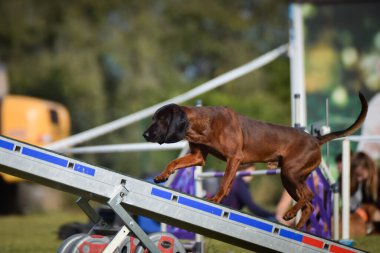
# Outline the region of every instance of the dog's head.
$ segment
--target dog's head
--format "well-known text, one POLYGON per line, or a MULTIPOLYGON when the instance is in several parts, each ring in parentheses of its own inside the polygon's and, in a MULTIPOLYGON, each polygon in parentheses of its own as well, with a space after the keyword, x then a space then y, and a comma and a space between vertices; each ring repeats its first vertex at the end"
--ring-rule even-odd
POLYGON ((158 109, 155 113, 152 119, 152 123, 143 134, 143 136, 147 141, 152 142, 156 142, 160 144, 165 143, 174 143, 179 141, 185 138, 186 133, 189 123, 185 112, 181 108, 181 107, 175 104, 169 104, 158 109))

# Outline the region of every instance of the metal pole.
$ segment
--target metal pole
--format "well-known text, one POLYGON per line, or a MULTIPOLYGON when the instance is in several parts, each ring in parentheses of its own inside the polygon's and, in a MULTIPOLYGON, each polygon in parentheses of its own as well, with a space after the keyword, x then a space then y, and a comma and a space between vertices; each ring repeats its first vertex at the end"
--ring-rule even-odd
MULTIPOLYGON (((330 133, 331 131, 330 132, 329 118, 329 100, 330 99, 326 98, 326 126, 328 127, 329 131, 330 133)), ((329 166, 330 160, 329 162, 330 156, 330 144, 328 141, 326 144, 326 157, 328 168, 329 166)))
POLYGON ((337 241, 338 240, 339 240, 340 233, 339 228, 339 221, 340 217, 339 212, 339 204, 340 196, 339 189, 335 190, 334 188, 333 199, 333 216, 334 220, 333 225, 334 230, 333 235, 333 239, 337 241))
POLYGON ((349 233, 350 229, 349 225, 350 211, 350 141, 346 138, 342 143, 342 198, 342 239, 345 240, 349 240, 349 233))
MULTIPOLYGON (((203 167, 201 166, 196 166, 195 171, 194 169, 195 188, 195 196, 199 198, 203 198, 203 190, 202 179, 199 175, 203 172, 203 167)), ((195 245, 195 250, 194 248, 195 253, 203 253, 204 251, 204 236, 199 234, 196 234, 195 237, 196 244, 195 245)))
POLYGON ((297 3, 293 3, 289 5, 289 19, 290 23, 289 34, 289 52, 291 72, 291 93, 292 125, 298 127, 302 127, 306 126, 306 101, 304 79, 304 44, 302 8, 302 4, 297 3))
MULTIPOLYGON (((302 128, 306 126, 306 100, 305 96, 304 73, 304 61, 303 28, 302 5, 298 3, 291 3, 288 10, 289 12, 289 50, 290 65, 291 77, 291 104, 292 126, 298 128, 302 128)), ((298 222, 302 212, 298 212, 296 217, 296 221, 298 222)))

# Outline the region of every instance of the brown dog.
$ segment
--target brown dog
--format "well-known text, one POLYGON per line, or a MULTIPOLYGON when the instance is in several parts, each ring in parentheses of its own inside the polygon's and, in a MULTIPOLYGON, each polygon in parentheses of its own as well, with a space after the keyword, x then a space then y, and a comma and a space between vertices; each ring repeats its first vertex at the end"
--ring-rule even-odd
POLYGON ((204 166, 207 155, 211 154, 227 162, 226 170, 219 191, 211 200, 218 203, 228 193, 240 164, 258 162, 277 162, 281 168, 281 179, 285 188, 293 199, 297 202, 284 216, 285 221, 294 218, 298 210, 302 209, 302 216, 296 227, 300 228, 307 221, 313 210, 310 202, 313 197, 313 193, 307 186, 305 181, 308 176, 321 162, 321 145, 333 139, 351 134, 360 127, 366 117, 367 109, 367 103, 363 95, 359 93, 362 109, 360 115, 353 125, 345 130, 331 133, 320 137, 315 137, 299 129, 266 123, 247 118, 226 107, 189 107, 170 104, 158 109, 152 118, 153 122, 143 134, 146 141, 162 143, 173 143, 185 139, 189 141, 190 153, 171 162, 163 172, 155 178, 155 182, 162 182, 167 180, 170 175, 178 169, 196 165, 204 166))

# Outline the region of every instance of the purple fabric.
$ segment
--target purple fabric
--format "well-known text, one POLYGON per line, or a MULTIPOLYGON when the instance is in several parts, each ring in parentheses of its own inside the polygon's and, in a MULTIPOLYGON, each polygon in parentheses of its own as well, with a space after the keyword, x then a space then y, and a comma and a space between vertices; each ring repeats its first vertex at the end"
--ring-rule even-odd
POLYGON ((279 173, 274 169, 268 169, 266 173, 268 175, 275 175, 279 173))
POLYGON ((332 193, 329 184, 323 175, 320 169, 318 167, 315 171, 318 178, 317 186, 315 186, 314 181, 313 173, 308 177, 307 182, 308 186, 314 194, 314 197, 311 202, 314 208, 313 212, 309 219, 311 225, 309 228, 305 225, 302 230, 304 230, 321 237, 327 238, 331 238, 331 213, 332 193))
POLYGON ((195 167, 189 167, 182 169, 178 170, 175 176, 175 177, 169 187, 178 191, 191 195, 195 195, 195 182, 194 175, 195 167))
MULTIPOLYGON (((311 228, 307 229, 306 226, 302 229, 311 233, 326 238, 331 238, 331 224, 332 202, 332 193, 329 184, 318 167, 315 171, 316 171, 318 178, 318 184, 315 188, 313 177, 311 175, 306 182, 315 195, 311 202, 314 207, 314 211, 310 218, 311 228)), ((242 209, 245 205, 255 215, 265 218, 270 218, 275 215, 261 208, 253 201, 247 184, 243 181, 241 176, 249 175, 249 172, 241 172, 240 176, 236 177, 229 195, 223 199, 221 203, 238 210, 242 209)), ((177 190, 190 195, 195 195, 195 184, 194 173, 195 167, 189 167, 178 171, 170 186, 170 188, 177 190)), ((195 240, 195 233, 182 229, 168 225, 168 232, 173 234, 181 239, 195 240)), ((215 172, 214 177, 221 177, 225 174, 222 172, 215 172)), ((275 170, 267 170, 266 174, 271 175, 276 174, 275 170)))
POLYGON ((274 213, 269 212, 263 209, 255 203, 252 197, 249 188, 249 184, 245 183, 241 176, 235 177, 235 179, 228 195, 222 199, 221 204, 225 205, 237 210, 241 210, 243 207, 247 207, 254 215, 264 218, 269 218, 274 219, 274 213))

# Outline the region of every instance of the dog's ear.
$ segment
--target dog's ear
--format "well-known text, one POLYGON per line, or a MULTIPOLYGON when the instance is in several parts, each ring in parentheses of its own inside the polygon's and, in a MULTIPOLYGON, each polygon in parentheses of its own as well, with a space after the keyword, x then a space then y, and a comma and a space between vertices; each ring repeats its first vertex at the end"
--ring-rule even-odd
POLYGON ((171 119, 168 128, 167 134, 165 139, 165 143, 174 143, 184 139, 185 137, 188 126, 189 125, 186 113, 177 105, 173 105, 172 108, 171 119))

